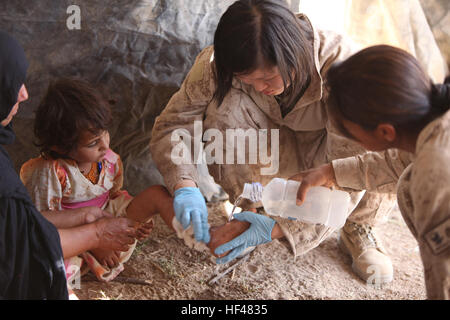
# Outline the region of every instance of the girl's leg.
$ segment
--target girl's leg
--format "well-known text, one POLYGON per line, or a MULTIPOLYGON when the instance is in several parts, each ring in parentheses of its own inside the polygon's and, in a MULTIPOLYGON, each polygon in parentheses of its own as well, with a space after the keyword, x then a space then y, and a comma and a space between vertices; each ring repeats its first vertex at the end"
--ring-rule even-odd
POLYGON ((132 220, 140 222, 146 222, 155 215, 159 213, 164 222, 172 229, 172 220, 175 215, 173 207, 173 198, 164 186, 158 185, 154 185, 139 193, 130 203, 127 208, 127 217, 132 220))
MULTIPOLYGON (((172 221, 175 216, 173 205, 173 198, 164 186, 155 185, 148 188, 136 196, 127 208, 127 217, 130 219, 141 222, 146 222, 154 215, 159 213, 161 217, 169 227, 173 230, 172 221)), ((212 253, 214 254, 214 250, 219 246, 233 239, 249 228, 249 223, 236 220, 232 220, 232 221, 220 226, 214 227, 211 228, 211 240, 208 245, 212 253)))

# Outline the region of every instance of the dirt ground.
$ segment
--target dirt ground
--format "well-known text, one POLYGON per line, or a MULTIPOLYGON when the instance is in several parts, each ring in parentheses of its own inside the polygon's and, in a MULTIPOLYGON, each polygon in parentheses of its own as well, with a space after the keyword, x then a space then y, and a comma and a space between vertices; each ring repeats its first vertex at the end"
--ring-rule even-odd
MULTIPOLYGON (((86 300, 108 299, 113 300, 179 300, 183 299, 196 300, 258 300, 262 299, 303 300, 353 300, 413 300, 426 298, 422 266, 416 242, 403 221, 399 211, 395 210, 387 222, 379 229, 379 233, 392 259, 394 268, 394 282, 379 288, 368 285, 357 277, 352 271, 350 258, 340 251, 337 244, 338 234, 334 233, 318 247, 294 260, 290 250, 283 242, 277 240, 259 247, 250 254, 249 258, 237 267, 234 272, 230 272, 212 285, 207 283, 228 266, 216 265, 211 255, 188 248, 163 222, 159 217, 150 238, 139 244, 121 275, 122 280, 105 283, 98 282, 89 275, 82 278, 80 290, 74 290, 79 299, 86 300), (149 284, 135 284, 123 281, 123 278, 147 280, 149 284)), ((208 203, 211 225, 218 225, 225 221, 224 202, 208 203)))

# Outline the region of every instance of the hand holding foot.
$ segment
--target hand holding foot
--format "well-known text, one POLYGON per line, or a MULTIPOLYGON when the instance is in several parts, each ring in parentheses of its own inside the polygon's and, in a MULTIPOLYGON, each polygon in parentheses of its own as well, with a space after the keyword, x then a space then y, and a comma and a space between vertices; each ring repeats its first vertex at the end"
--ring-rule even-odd
POLYGON ((216 263, 220 264, 229 262, 240 255, 246 248, 266 243, 272 241, 272 234, 276 221, 263 215, 248 211, 242 212, 234 215, 235 219, 243 222, 247 222, 251 224, 249 228, 240 235, 236 237, 232 240, 220 246, 214 251, 217 255, 221 255, 229 251, 232 251, 225 256, 217 259, 216 263))
POLYGON ((110 249, 108 250, 126 251, 129 249, 129 245, 133 244, 137 236, 137 232, 135 227, 137 223, 129 219, 125 218, 103 218, 95 221, 97 244, 97 248, 110 249))
POLYGON ((221 257, 227 255, 228 251, 220 255, 215 254, 215 249, 221 245, 226 243, 230 241, 238 236, 248 229, 251 223, 245 221, 241 221, 234 219, 221 226, 211 228, 210 232, 211 236, 211 241, 207 244, 213 254, 217 257, 221 257))

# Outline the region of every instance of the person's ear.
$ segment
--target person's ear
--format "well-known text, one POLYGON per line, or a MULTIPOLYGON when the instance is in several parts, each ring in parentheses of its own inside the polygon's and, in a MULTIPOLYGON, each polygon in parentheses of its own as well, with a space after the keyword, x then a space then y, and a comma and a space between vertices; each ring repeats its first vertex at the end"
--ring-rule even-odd
POLYGON ((393 125, 386 123, 382 123, 378 125, 376 129, 376 133, 377 137, 382 139, 387 142, 391 143, 395 141, 397 137, 396 129, 393 125))
POLYGON ((29 96, 28 91, 24 84, 23 84, 19 91, 18 97, 18 101, 19 103, 24 101, 28 100, 29 96))

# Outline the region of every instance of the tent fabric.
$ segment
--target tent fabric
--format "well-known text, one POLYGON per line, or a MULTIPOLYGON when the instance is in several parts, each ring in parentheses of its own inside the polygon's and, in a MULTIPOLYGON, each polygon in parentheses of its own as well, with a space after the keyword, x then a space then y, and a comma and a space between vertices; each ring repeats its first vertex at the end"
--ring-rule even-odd
MULTIPOLYGON (((210 0, 200 1, 178 0, 145 1, 141 0, 124 1, 112 0, 97 2, 85 0, 76 1, 81 13, 80 30, 68 30, 67 21, 71 16, 66 10, 73 2, 46 0, 35 2, 19 0, 0 2, 0 30, 4 30, 16 37, 25 49, 30 65, 26 85, 29 90, 30 100, 23 104, 14 122, 17 134, 16 144, 9 149, 17 170, 27 160, 38 155, 38 150, 32 143, 33 113, 43 96, 50 81, 65 76, 81 77, 100 86, 112 106, 115 121, 111 133, 111 148, 122 156, 126 175, 124 187, 134 195, 151 184, 163 184, 163 180, 153 163, 148 148, 153 123, 173 93, 177 90, 201 49, 212 43, 215 29, 221 15, 233 1, 220 1, 210 0)), ((211 181, 211 177, 205 176, 205 190, 220 191, 211 181)))
MULTIPOLYGON (((111 147, 123 158, 125 174, 124 186, 132 195, 153 184, 163 184, 163 180, 152 160, 148 146, 154 121, 183 80, 192 65, 197 54, 205 47, 212 44, 214 32, 221 15, 234 0, 132 0, 128 1, 108 0, 97 2, 78 0, 77 4, 80 9, 80 30, 69 30, 67 26, 68 15, 67 8, 74 3, 68 0, 61 1, 45 0, 36 1, 17 0, 0 2, 0 28, 16 37, 25 49, 30 66, 26 83, 30 96, 29 101, 23 103, 15 120, 16 143, 8 149, 17 170, 27 160, 38 155, 38 150, 33 144, 33 113, 46 90, 49 81, 64 76, 79 76, 98 85, 112 106, 114 117, 114 125, 111 129, 111 147)), ((448 0, 300 0, 288 0, 293 11, 303 10, 321 28, 313 7, 307 7, 308 1, 315 2, 323 14, 331 11, 335 14, 334 20, 352 22, 343 25, 343 32, 357 40, 367 40, 367 34, 380 36, 384 33, 369 29, 375 24, 366 24, 370 16, 386 34, 397 34, 400 40, 405 40, 405 31, 420 30, 420 34, 408 32, 409 42, 399 44, 417 55, 421 51, 420 58, 432 65, 434 72, 443 74, 438 49, 432 35, 439 35, 440 43, 450 43, 448 11, 448 0), (332 8, 330 2, 341 2, 344 7, 332 8), (427 19, 434 22, 432 30, 428 25, 427 19)), ((206 172, 204 168, 200 168, 204 180, 200 182, 201 189, 208 200, 223 196, 223 192, 206 172)), ((368 45, 393 39, 384 36, 361 44, 368 45)), ((449 47, 440 47, 447 50, 443 54, 449 59, 449 47)))
MULTIPOLYGON (((323 0, 319 1, 311 0, 301 0, 299 10, 308 12, 312 23, 323 28, 332 28, 348 36, 363 47, 380 44, 387 44, 399 47, 411 53, 417 58, 434 81, 439 82, 443 81, 448 70, 433 33, 419 0, 323 0), (325 14, 324 7, 329 9, 325 14)), ((436 4, 442 5, 442 2, 434 0, 436 4)), ((432 16, 432 7, 427 7, 432 16)), ((446 28, 450 30, 450 19, 446 28)))

